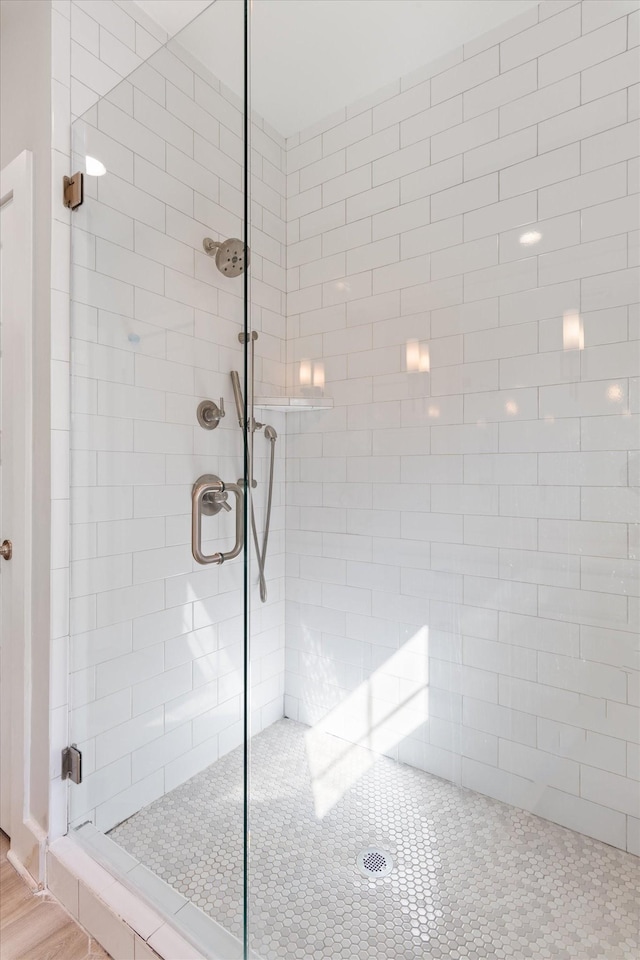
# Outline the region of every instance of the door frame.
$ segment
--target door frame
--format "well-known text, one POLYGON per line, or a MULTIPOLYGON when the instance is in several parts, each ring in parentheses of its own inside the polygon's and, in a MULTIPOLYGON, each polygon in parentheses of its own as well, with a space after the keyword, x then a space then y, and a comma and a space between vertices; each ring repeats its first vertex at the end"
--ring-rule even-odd
MULTIPOLYGON (((9 828, 11 843, 8 858, 21 873, 27 873, 38 882, 43 878, 45 836, 30 814, 31 708, 32 627, 31 618, 32 586, 33 390, 33 333, 34 311, 33 276, 33 155, 26 149, 0 172, 0 207, 9 201, 14 205, 16 230, 3 254, 4 269, 12 285, 12 312, 3 317, 3 355, 11 361, 3 364, 3 411, 11 411, 13 436, 24 439, 18 448, 11 451, 13 462, 11 469, 20 482, 15 482, 11 518, 4 517, 2 536, 14 540, 14 554, 11 560, 12 606, 18 604, 18 613, 12 612, 12 621, 18 625, 2 638, 3 677, 9 677, 9 725, 10 751, 2 765, 10 769, 9 828)), ((10 465, 4 459, 3 474, 10 465)))

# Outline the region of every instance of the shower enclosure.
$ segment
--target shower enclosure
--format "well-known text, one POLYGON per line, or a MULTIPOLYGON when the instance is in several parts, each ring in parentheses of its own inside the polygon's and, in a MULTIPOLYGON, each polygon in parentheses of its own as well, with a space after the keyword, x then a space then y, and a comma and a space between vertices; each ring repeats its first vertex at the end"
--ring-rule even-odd
POLYGON ((74 170, 84 171, 84 203, 72 213, 72 326, 70 739, 82 753, 83 781, 69 786, 69 832, 80 844, 163 915, 207 958, 283 958, 569 956, 578 941, 606 960, 635 956, 638 914, 629 897, 640 853, 638 786, 638 277, 637 14, 625 3, 470 5, 469 21, 454 43, 438 47, 433 5, 397 2, 391 19, 384 4, 218 0, 73 122, 74 170), (334 62, 330 76, 317 79, 329 22, 334 62))

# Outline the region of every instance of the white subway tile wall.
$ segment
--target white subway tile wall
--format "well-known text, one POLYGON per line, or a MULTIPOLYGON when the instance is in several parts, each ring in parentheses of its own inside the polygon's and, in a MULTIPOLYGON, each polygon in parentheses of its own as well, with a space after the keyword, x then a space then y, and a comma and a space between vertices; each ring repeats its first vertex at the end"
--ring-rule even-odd
POLYGON ((637 756, 640 725, 637 602, 639 588, 638 403, 639 348, 638 197, 638 2, 545 3, 409 81, 404 79, 290 140, 287 151, 287 382, 293 391, 319 366, 334 410, 288 417, 286 500, 286 714, 617 845, 637 850, 633 832, 640 805, 637 756))
MULTIPOLYGON (((242 236, 242 103, 175 43, 153 54, 163 37, 131 3, 73 2, 70 9, 72 45, 71 101, 75 114, 88 110, 73 126, 73 148, 77 165, 89 154, 105 163, 107 175, 85 178, 85 204, 73 213, 71 315, 71 541, 70 734, 83 751, 84 783, 69 793, 73 823, 90 819, 104 831, 210 764, 242 741, 243 612, 241 559, 219 568, 196 565, 190 551, 191 486, 201 473, 214 473, 231 482, 242 473, 242 438, 233 406, 229 372, 243 367, 239 334, 243 323, 242 279, 225 279, 202 250, 203 237, 242 236), (214 432, 203 431, 194 416, 200 399, 227 400, 227 417, 214 432)), ((256 394, 278 395, 285 387, 285 142, 256 116, 252 123, 252 325, 258 332, 256 394)), ((285 432, 281 413, 270 417, 279 434, 268 566, 269 603, 263 607, 255 594, 252 621, 252 729, 256 732, 284 715, 284 516, 285 432)), ((205 552, 229 548, 233 542, 234 514, 205 520, 205 552)), ((269 444, 259 434, 255 442, 257 528, 263 527, 269 444)))

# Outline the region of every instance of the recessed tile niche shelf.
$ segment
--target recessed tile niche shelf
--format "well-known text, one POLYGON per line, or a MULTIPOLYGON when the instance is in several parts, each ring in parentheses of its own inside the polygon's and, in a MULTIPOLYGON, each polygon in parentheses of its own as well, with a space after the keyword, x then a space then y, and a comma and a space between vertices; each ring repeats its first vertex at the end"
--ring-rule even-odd
POLYGON ((259 397, 255 399, 255 407, 268 409, 285 413, 305 411, 312 411, 333 409, 333 399, 322 397, 259 397))

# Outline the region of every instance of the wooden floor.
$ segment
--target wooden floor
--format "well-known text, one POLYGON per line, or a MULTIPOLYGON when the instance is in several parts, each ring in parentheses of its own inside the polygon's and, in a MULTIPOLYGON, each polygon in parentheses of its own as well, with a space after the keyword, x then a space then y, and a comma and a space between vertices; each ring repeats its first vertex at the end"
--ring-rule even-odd
POLYGON ((94 939, 90 937, 49 894, 34 895, 22 878, 18 875, 6 858, 9 842, 5 835, 0 832, 0 960, 109 960, 108 956, 94 939))

